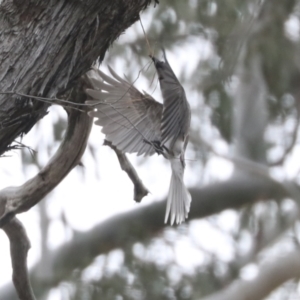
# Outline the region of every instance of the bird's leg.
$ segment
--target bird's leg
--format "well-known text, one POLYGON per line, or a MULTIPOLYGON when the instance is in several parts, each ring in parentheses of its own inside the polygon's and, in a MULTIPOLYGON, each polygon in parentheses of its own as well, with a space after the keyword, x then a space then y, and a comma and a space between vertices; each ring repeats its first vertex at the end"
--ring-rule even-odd
POLYGON ((164 150, 162 146, 161 147, 161 142, 159 141, 151 141, 152 144, 155 150, 158 154, 163 154, 164 150))
POLYGON ((165 154, 165 150, 168 154, 169 152, 168 148, 167 148, 163 145, 161 145, 161 142, 156 140, 152 141, 149 141, 145 139, 142 141, 148 144, 153 146, 154 148, 154 149, 159 156, 160 154, 164 156, 165 154))
POLYGON ((180 160, 183 167, 184 169, 186 164, 185 163, 184 154, 183 152, 180 156, 180 160))
POLYGON ((170 152, 168 148, 164 145, 162 145, 162 147, 169 155, 170 153, 170 152))

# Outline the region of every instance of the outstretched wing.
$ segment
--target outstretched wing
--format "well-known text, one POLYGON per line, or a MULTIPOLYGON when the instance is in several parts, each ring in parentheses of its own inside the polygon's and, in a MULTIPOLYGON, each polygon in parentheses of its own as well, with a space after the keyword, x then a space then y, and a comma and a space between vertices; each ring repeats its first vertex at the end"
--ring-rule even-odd
POLYGON ((149 94, 140 92, 131 84, 117 75, 110 67, 110 72, 114 78, 110 77, 99 70, 93 69, 88 76, 93 89, 87 89, 86 93, 94 99, 87 102, 95 105, 95 110, 89 112, 89 115, 99 119, 94 123, 103 127, 102 132, 106 135, 106 139, 111 142, 120 150, 125 153, 134 153, 147 155, 151 155, 155 153, 154 147, 144 142, 145 139, 150 142, 155 140, 160 141, 161 137, 160 129, 162 113, 162 104, 154 100, 149 94))
POLYGON ((170 148, 172 148, 177 139, 181 137, 183 141, 187 135, 189 130, 191 117, 190 108, 184 90, 170 66, 168 62, 164 51, 163 51, 165 62, 159 60, 152 56, 158 75, 159 79, 164 102, 163 107, 163 112, 162 116, 161 125, 162 143, 167 143, 165 142, 170 141, 170 148))

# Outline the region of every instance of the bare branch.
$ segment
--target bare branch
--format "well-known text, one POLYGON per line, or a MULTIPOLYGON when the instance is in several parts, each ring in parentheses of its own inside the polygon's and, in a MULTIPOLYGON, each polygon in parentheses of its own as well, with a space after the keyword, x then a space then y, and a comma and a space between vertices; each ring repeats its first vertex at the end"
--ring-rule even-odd
MULTIPOLYGON (((268 224, 268 226, 264 226, 260 234, 260 238, 255 240, 253 244, 247 252, 243 256, 239 256, 231 265, 233 266, 235 270, 239 270, 247 264, 255 260, 257 254, 267 247, 275 243, 277 239, 285 233, 285 232, 293 227, 297 220, 299 220, 300 214, 298 205, 295 209, 286 216, 285 216, 283 220, 279 221, 272 225, 268 224)), ((265 221, 268 222, 268 220, 265 221)))
MULTIPOLYGON (((28 210, 37 203, 60 183, 63 179, 79 162, 85 150, 90 131, 91 130, 92 120, 87 114, 74 110, 70 110, 68 117, 68 127, 64 139, 56 153, 48 163, 37 175, 30 179, 22 185, 18 187, 9 187, 0 191, 0 228, 13 217, 17 214, 28 210)), ((78 85, 77 89, 73 91, 72 97, 82 104, 86 99, 82 85, 78 85)))
POLYGON ((28 275, 27 264, 27 254, 30 247, 30 242, 27 236, 25 229, 20 221, 13 217, 8 223, 3 226, 3 229, 7 235, 10 241, 10 250, 12 263, 13 273, 12 278, 20 300, 33 300, 35 299, 30 283, 28 275))
POLYGON ((282 253, 271 260, 269 260, 260 266, 258 275, 253 280, 238 280, 225 289, 212 295, 201 299, 202 300, 249 300, 247 299, 256 300, 263 299, 283 283, 289 280, 300 276, 300 253, 299 248, 285 253, 282 253))
POLYGON ((149 192, 147 188, 144 185, 133 166, 128 159, 126 155, 119 150, 110 142, 106 140, 105 139, 104 144, 105 145, 106 145, 110 147, 110 148, 114 150, 117 156, 121 167, 123 171, 125 171, 132 182, 134 186, 134 200, 137 202, 141 202, 141 201, 149 192))
MULTIPOLYGON (((89 265, 97 255, 104 254, 116 248, 122 248, 137 241, 143 241, 154 236, 166 226, 163 222, 165 207, 165 201, 160 201, 126 213, 119 214, 96 226, 88 232, 75 232, 73 239, 53 252, 47 260, 51 266, 51 273, 54 276, 44 281, 38 273, 38 265, 31 270, 31 274, 34 290, 41 292, 46 289, 57 284, 60 281, 68 277, 73 270, 77 268, 83 268, 89 265)), ((258 176, 255 176, 246 178, 235 178, 224 182, 216 183, 204 187, 200 189, 190 189, 193 200, 189 219, 199 219, 219 212, 229 208, 239 208, 247 204, 274 198, 279 199, 287 196, 286 190, 272 181, 268 181, 258 176)), ((10 299, 11 293, 8 287, 5 292, 1 293, 1 300, 6 300, 10 299)))

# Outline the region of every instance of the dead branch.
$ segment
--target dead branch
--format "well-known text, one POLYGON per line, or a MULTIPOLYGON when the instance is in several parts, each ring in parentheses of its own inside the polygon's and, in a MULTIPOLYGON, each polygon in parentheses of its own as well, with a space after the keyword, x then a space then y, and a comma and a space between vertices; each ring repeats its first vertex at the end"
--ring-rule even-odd
POLYGON ((149 192, 147 188, 144 185, 142 181, 139 177, 135 169, 128 159, 126 155, 119 150, 110 142, 106 140, 105 139, 104 144, 104 145, 108 146, 115 151, 115 152, 117 156, 122 170, 125 171, 132 182, 134 186, 134 200, 137 202, 141 202, 141 201, 149 192))
POLYGON ((13 277, 13 282, 20 300, 35 300, 32 288, 29 280, 27 266, 27 254, 30 247, 30 242, 27 236, 25 229, 22 224, 17 218, 12 218, 8 223, 3 226, 3 229, 7 235, 9 239, 10 243, 10 249, 11 257, 13 272, 12 279, 13 277))

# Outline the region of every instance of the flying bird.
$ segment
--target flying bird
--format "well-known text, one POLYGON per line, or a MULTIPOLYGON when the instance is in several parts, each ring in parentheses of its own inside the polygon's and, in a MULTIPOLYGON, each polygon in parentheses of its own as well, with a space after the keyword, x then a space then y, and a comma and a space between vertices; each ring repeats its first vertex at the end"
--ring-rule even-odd
POLYGON ((90 76, 90 82, 93 88, 85 91, 92 99, 87 102, 95 104, 95 110, 89 112, 89 116, 97 118, 95 124, 101 126, 106 139, 124 153, 137 153, 137 155, 146 155, 161 154, 171 162, 172 173, 165 216, 165 224, 170 216, 171 226, 175 221, 178 225, 187 218, 190 207, 191 197, 183 181, 185 162, 184 156, 188 141, 191 116, 190 107, 184 90, 170 66, 163 49, 164 62, 150 55, 157 72, 164 103, 159 103, 149 94, 138 90, 127 80, 122 78, 109 67, 112 78, 99 70, 94 69, 93 76, 90 76))

